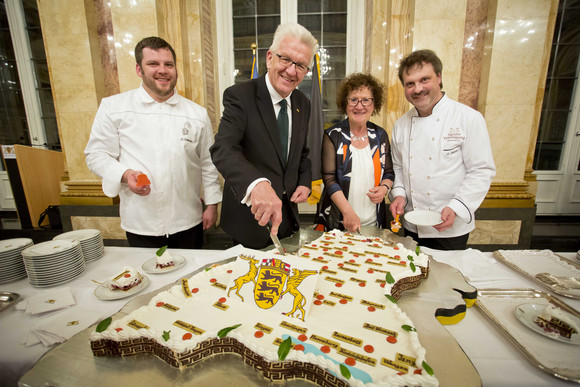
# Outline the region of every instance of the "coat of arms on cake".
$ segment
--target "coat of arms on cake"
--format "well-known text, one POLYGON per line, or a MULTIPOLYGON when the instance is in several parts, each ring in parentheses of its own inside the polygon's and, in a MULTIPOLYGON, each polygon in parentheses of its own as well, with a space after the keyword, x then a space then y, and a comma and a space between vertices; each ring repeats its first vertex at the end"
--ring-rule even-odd
POLYGON ((226 352, 238 354, 244 361, 270 380, 306 379, 322 386, 437 386, 438 382, 426 358, 426 351, 411 320, 396 304, 403 291, 418 286, 428 275, 428 257, 419 251, 408 250, 403 245, 334 230, 303 246, 296 254, 283 256, 276 253, 245 250, 233 261, 198 273, 167 290, 156 294, 148 304, 119 319, 104 320, 91 335, 91 346, 95 356, 126 356, 151 352, 172 366, 181 367, 196 364, 213 355, 226 352))
POLYGON ((263 310, 271 310, 272 312, 298 318, 304 321, 312 303, 318 273, 319 265, 291 256, 276 256, 271 254, 255 251, 246 251, 238 256, 228 286, 227 296, 231 303, 240 303, 249 308, 257 308, 256 312, 263 310))

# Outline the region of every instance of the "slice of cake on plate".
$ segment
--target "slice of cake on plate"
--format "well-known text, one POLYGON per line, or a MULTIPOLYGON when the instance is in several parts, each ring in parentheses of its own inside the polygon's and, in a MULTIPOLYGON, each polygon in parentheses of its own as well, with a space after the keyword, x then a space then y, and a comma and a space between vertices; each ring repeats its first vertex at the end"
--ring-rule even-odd
POLYGON ((111 290, 117 290, 126 291, 138 285, 142 282, 142 278, 140 274, 133 267, 129 266, 125 266, 122 272, 112 277, 109 281, 109 286, 111 290))
POLYGON ((567 315, 563 311, 552 305, 548 305, 535 319, 534 322, 539 326, 544 329, 545 332, 552 334, 559 335, 566 338, 571 338, 573 334, 577 334, 579 332, 579 328, 575 322, 567 315))
POLYGON ((154 266, 158 269, 164 269, 169 267, 173 267, 175 264, 173 256, 170 253, 167 249, 167 246, 162 246, 156 253, 156 266, 154 266))

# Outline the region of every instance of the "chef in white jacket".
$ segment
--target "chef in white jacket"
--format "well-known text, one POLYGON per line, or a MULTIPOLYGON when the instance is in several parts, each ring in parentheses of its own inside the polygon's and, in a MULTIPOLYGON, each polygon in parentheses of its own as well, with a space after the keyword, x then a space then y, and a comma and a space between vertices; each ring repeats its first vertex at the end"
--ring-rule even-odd
POLYGON ((465 249, 470 231, 475 227, 474 213, 484 199, 495 173, 495 169, 489 137, 483 116, 477 111, 451 99, 442 91, 442 63, 435 53, 429 50, 419 50, 402 59, 399 69, 399 78, 403 85, 406 98, 414 107, 394 124, 392 136, 392 156, 395 179, 391 195, 392 201, 390 207, 393 217, 417 210, 427 210, 441 213, 441 222, 433 226, 417 225, 404 221, 405 234, 411 236, 422 246, 444 250, 456 250, 465 249))
POLYGON ((140 41, 135 48, 136 72, 143 82, 139 88, 103 99, 96 115, 85 153, 88 167, 102 178, 103 192, 110 197, 120 196, 120 208, 121 226, 126 232, 129 246, 145 247, 201 248, 203 243, 203 230, 212 226, 217 220, 217 204, 223 199, 217 170, 211 160, 209 148, 213 143, 213 132, 206 109, 179 95, 175 90, 178 75, 176 68, 174 49, 164 40, 157 37, 149 37, 140 41), (142 185, 137 178, 143 173, 148 177, 142 185), (203 185, 205 208, 200 197, 203 185))

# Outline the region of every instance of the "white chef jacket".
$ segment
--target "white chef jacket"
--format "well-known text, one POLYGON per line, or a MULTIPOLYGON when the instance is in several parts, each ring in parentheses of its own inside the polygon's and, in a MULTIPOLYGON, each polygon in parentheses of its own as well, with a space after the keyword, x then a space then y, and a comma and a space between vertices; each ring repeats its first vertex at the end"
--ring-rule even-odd
POLYGON ((102 177, 103 192, 110 197, 120 196, 120 207, 121 227, 125 230, 136 234, 153 236, 168 235, 189 229, 202 222, 201 186, 203 186, 205 204, 215 204, 221 202, 222 194, 217 171, 211 160, 209 149, 214 140, 211 124, 206 109, 175 93, 167 101, 160 103, 154 100, 142 86, 139 88, 103 99, 96 115, 89 140, 85 150, 86 162, 91 171, 102 177), (128 168, 145 173, 151 182, 150 195, 142 196, 134 194, 127 185, 121 183, 122 176, 128 168))
POLYGON ((475 226, 474 213, 485 197, 496 171, 485 121, 479 112, 444 95, 434 107, 431 116, 419 117, 415 107, 395 122, 392 137, 392 156, 395 179, 391 197, 404 196, 407 201, 404 212, 416 210, 431 210, 439 212, 447 206, 454 210, 457 215, 452 227, 444 231, 440 232, 431 226, 416 226, 408 222, 404 224, 405 228, 418 234, 421 238, 445 238, 463 235, 473 230, 475 226))

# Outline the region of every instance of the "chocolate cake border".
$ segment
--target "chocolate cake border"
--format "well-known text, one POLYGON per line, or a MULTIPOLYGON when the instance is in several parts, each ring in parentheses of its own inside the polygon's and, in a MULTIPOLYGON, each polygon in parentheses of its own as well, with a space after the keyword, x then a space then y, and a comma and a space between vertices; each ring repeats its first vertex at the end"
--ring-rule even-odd
POLYGON ((297 361, 270 362, 260 355, 254 352, 234 338, 225 337, 225 338, 212 338, 199 343, 194 349, 180 354, 162 345, 151 339, 146 338, 117 341, 106 339, 91 342, 91 348, 95 357, 114 357, 133 356, 143 354, 152 354, 172 366, 178 368, 189 366, 203 362, 212 356, 226 353, 239 355, 245 363, 259 372, 266 378, 272 381, 285 381, 295 379, 305 379, 323 387, 347 387, 349 384, 326 370, 315 364, 297 361))

